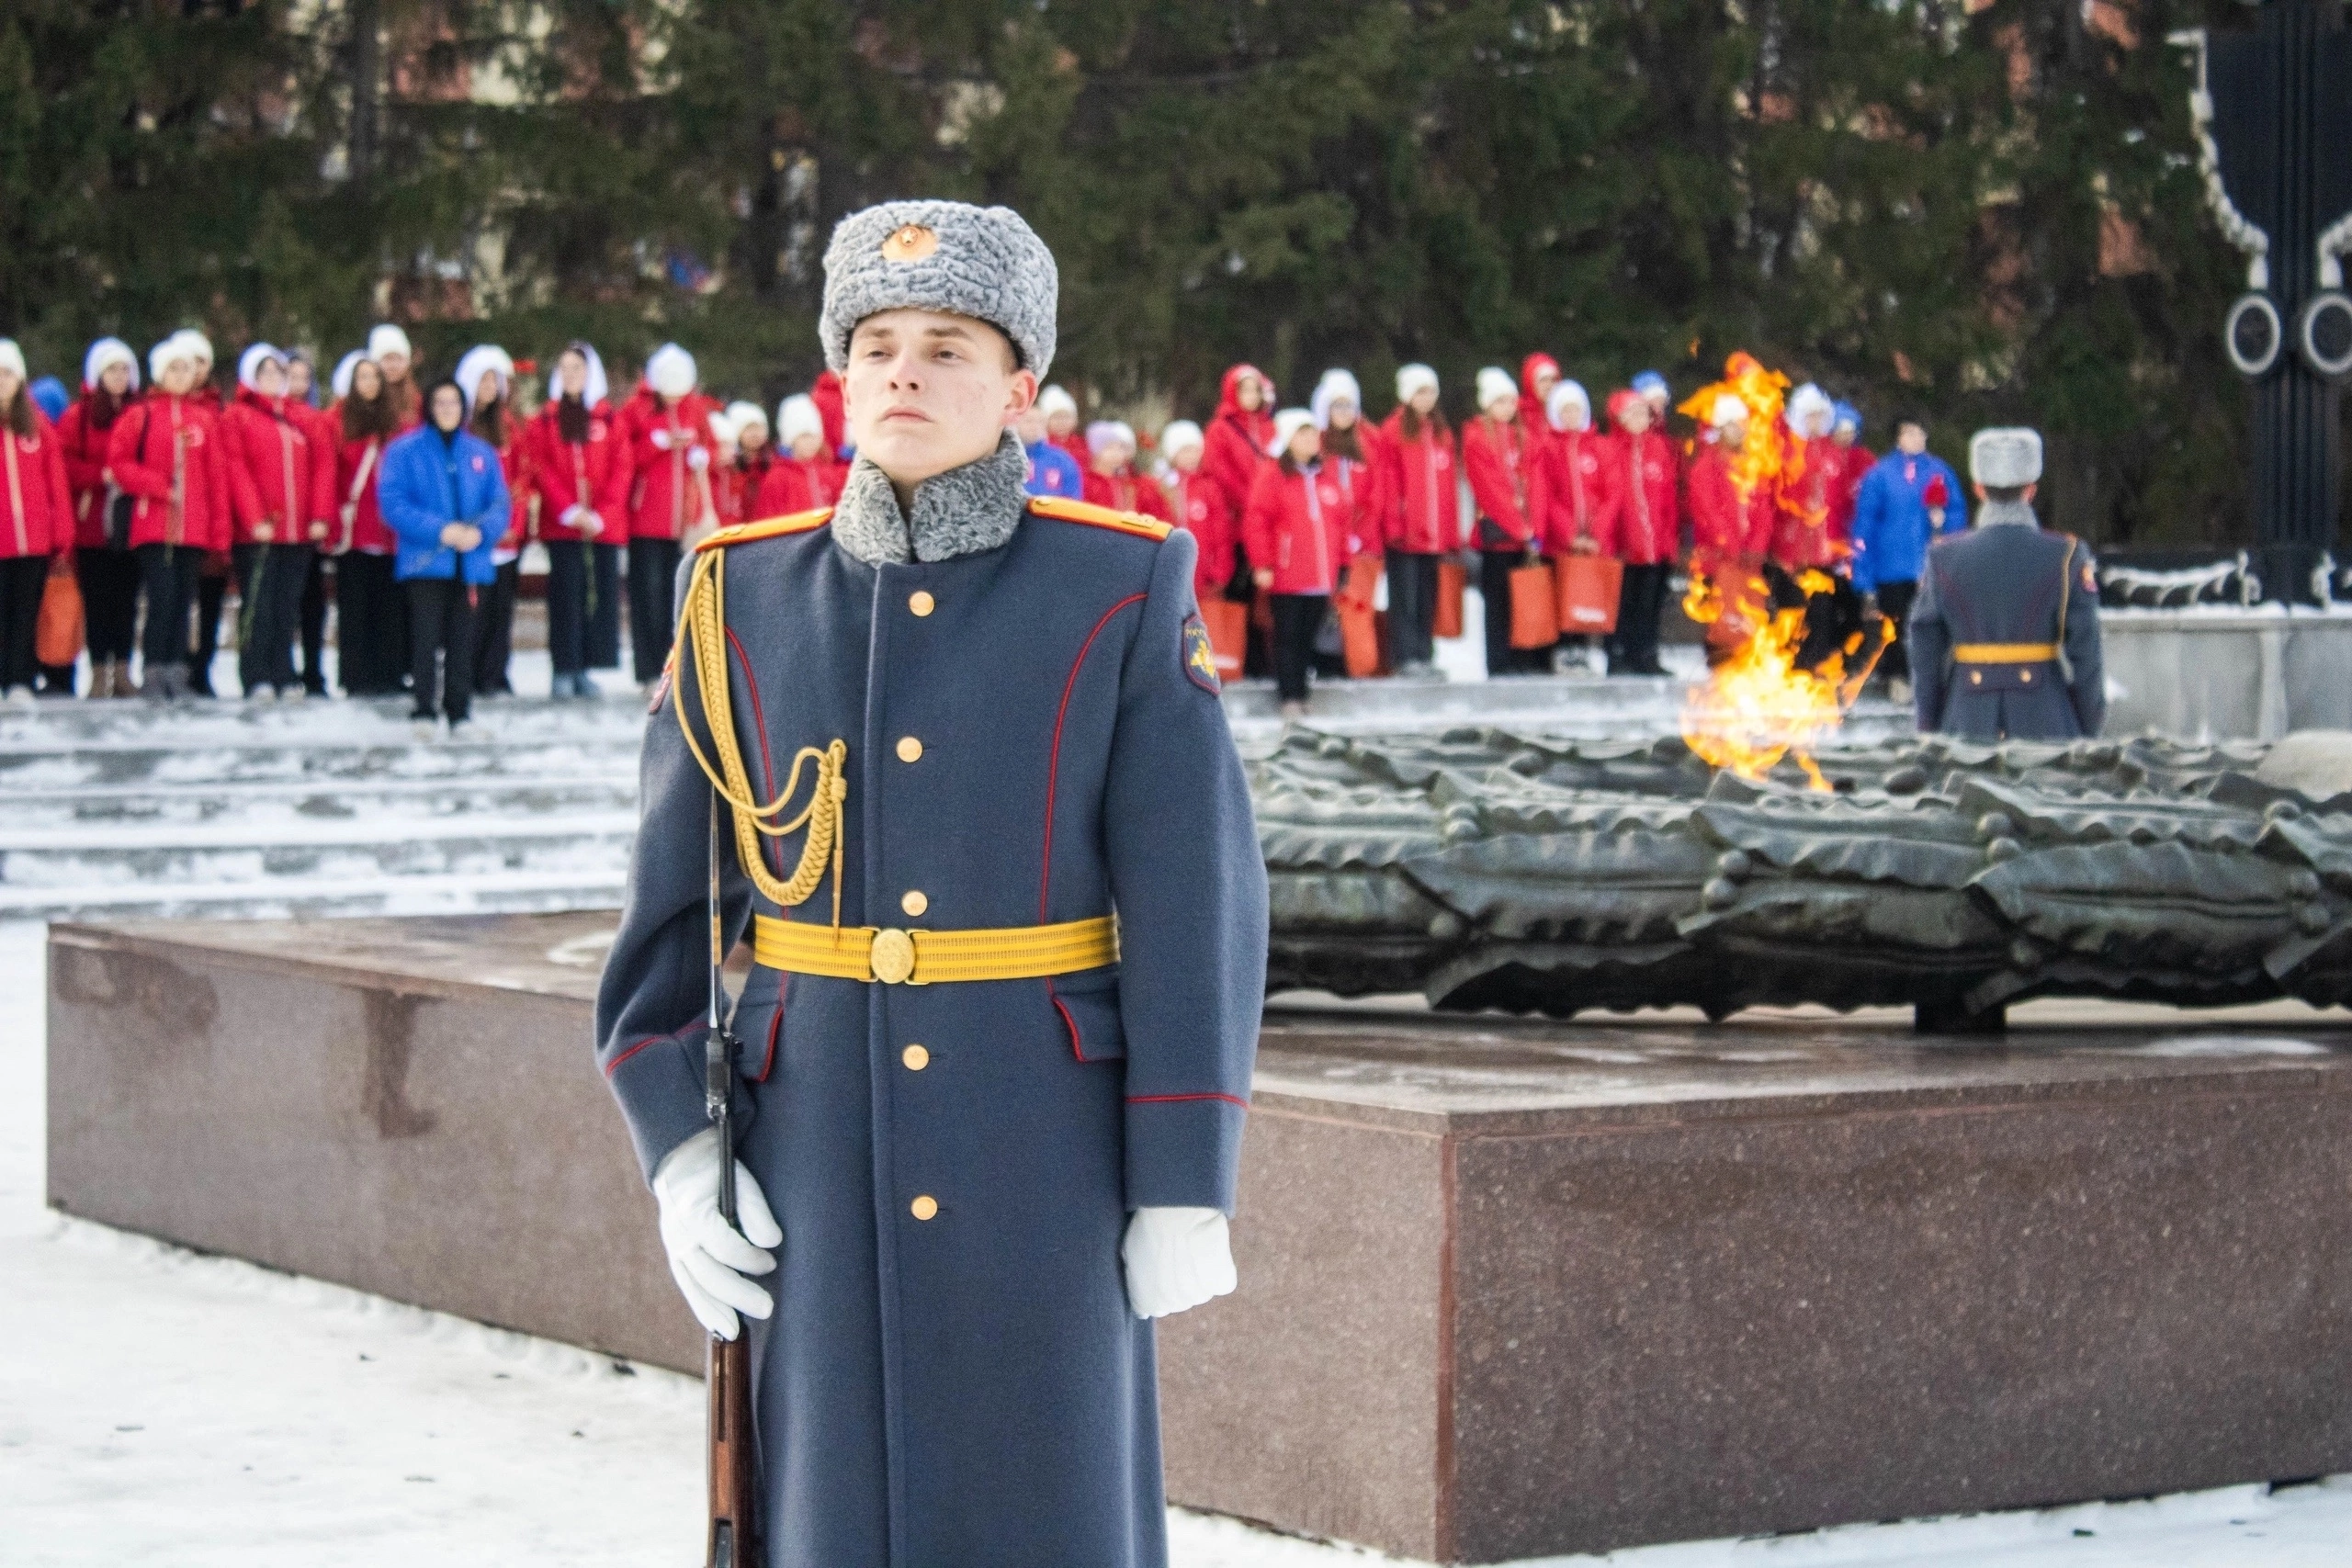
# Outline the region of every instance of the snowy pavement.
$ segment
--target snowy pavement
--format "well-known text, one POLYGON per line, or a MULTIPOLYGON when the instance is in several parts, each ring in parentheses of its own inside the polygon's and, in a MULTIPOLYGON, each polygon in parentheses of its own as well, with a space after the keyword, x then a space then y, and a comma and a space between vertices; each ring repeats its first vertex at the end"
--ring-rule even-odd
MULTIPOLYGON (((0 1565, 9 1568, 162 1563, 169 1568, 560 1564, 691 1567, 700 1551, 702 1389, 697 1382, 227 1259, 209 1258, 47 1212, 42 1205, 44 994, 41 927, 0 924, 0 1565)), ((2352 1560, 2352 1477, 2273 1493, 2251 1486, 2145 1502, 1850 1529, 1768 1540, 1696 1543, 1547 1562, 1543 1568, 1606 1562, 1634 1568, 2337 1568, 2352 1560)), ((1174 1568, 1325 1568, 1396 1562, 1374 1553, 1280 1537, 1230 1520, 1170 1511, 1174 1568)))

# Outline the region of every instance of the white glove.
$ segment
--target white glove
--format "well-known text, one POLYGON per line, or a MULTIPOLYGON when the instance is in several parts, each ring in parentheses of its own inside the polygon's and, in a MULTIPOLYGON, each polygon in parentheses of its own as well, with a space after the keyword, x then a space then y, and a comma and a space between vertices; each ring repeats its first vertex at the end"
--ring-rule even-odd
POLYGON ((731 1341, 740 1333, 739 1312, 764 1321, 774 1309, 772 1296, 743 1275, 770 1273, 777 1265, 770 1248, 779 1246, 784 1236, 756 1181, 739 1159, 733 1164, 741 1233, 728 1225, 718 1213, 719 1149, 716 1127, 697 1133, 665 1156, 655 1169, 652 1185, 660 1208, 660 1230, 673 1278, 696 1318, 713 1334, 731 1341))
POLYGON ((699 446, 695 446, 689 449, 686 459, 689 468, 698 473, 709 467, 710 456, 708 449, 699 446))
POLYGON ((1138 1318, 1153 1319, 1186 1310, 1234 1291, 1238 1280, 1230 1250, 1228 1222, 1217 1208, 1143 1207, 1133 1213, 1122 1241, 1121 1252, 1131 1308, 1138 1318))

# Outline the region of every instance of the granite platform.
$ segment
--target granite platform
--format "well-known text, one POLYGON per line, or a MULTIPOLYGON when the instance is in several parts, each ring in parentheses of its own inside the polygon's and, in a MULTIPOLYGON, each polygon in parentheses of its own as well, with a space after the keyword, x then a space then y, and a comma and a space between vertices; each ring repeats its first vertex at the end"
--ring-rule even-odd
MULTIPOLYGON (((2177 1491, 2352 1471, 2352 1019, 2283 1006, 2221 1020, 2075 1002, 2019 1007, 2004 1039, 1923 1043, 1906 1015, 1745 1014, 1724 1026, 1669 1014, 1604 1024, 1437 1018, 1408 1005, 1301 1005, 1269 1009, 1235 1232, 1241 1290, 1160 1325, 1164 1439, 1172 1500, 1432 1561, 1475 1562, 1913 1516, 2177 1491)), ((702 1338, 668 1280, 647 1195, 588 1049, 588 1010, 612 918, 589 914, 286 923, 141 922, 51 929, 49 1200, 66 1212, 655 1364, 698 1370, 702 1338)))

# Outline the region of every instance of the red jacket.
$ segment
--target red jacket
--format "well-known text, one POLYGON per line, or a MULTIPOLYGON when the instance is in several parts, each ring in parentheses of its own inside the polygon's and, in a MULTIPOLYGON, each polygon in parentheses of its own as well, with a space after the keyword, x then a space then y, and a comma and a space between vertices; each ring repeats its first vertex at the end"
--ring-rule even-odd
POLYGON ((1777 513, 1774 486, 1759 482, 1743 503, 1731 479, 1728 454, 1713 445, 1703 444, 1694 458, 1689 476, 1689 502, 1694 536, 1694 561, 1702 570, 1718 570, 1733 562, 1753 567, 1762 560, 1771 541, 1777 513))
POLYGON ((1554 430, 1549 423, 1545 397, 1536 389, 1538 369, 1548 368, 1555 378, 1560 374, 1559 367, 1553 355, 1536 351, 1523 357, 1519 378, 1521 398, 1519 417, 1532 450, 1545 452, 1557 444, 1564 433, 1554 430))
POLYGON ((111 423, 98 423, 100 394, 85 389, 83 396, 74 401, 57 426, 70 488, 75 525, 74 542, 78 547, 99 548, 107 547, 105 510, 107 485, 104 476, 114 423, 119 423, 123 412, 136 404, 136 398, 127 399, 111 423))
POLYGON ((310 525, 338 520, 334 457, 307 409, 244 389, 220 423, 225 458, 236 464, 243 482, 232 484, 234 543, 302 544, 311 542, 310 525))
POLYGON ((755 501, 753 515, 760 517, 784 516, 833 505, 838 501, 846 480, 847 468, 821 452, 812 460, 804 462, 787 454, 781 455, 768 467, 755 501))
MULTIPOLYGON (((72 491, 63 455, 63 444, 55 426, 36 408, 32 409, 33 433, 23 436, 0 424, 0 558, 47 557, 73 545, 75 534, 72 491)), ((29 398, 19 387, 19 396, 29 398)))
MULTIPOLYGON (((1490 523, 1519 544, 1542 544, 1542 524, 1546 513, 1544 465, 1529 441, 1523 418, 1502 425, 1483 413, 1465 427, 1463 437, 1463 459, 1479 520, 1490 523)), ((1490 539, 1482 536, 1476 541, 1481 548, 1490 547, 1490 539)))
POLYGON ((1047 442, 1070 456, 1083 475, 1091 471, 1091 456, 1081 425, 1061 435, 1047 435, 1047 442))
POLYGON ((1167 492, 1174 522, 1195 536, 1198 550, 1194 581, 1196 600, 1205 601, 1220 595, 1235 577, 1235 544, 1238 541, 1233 506, 1205 472, 1197 469, 1190 475, 1175 470, 1167 492))
POLYGON ((1671 562, 1679 555, 1681 517, 1679 502, 1678 459, 1671 439, 1653 429, 1637 435, 1621 429, 1608 436, 1608 460, 1615 474, 1613 484, 1618 504, 1614 553, 1630 565, 1642 566, 1671 562))
POLYGON ((722 525, 731 525, 767 514, 758 510, 758 498, 776 460, 773 446, 761 446, 756 455, 748 458, 740 453, 734 461, 718 464, 713 468, 715 497, 718 519, 722 525))
MULTIPOLYGON (((1844 541, 1847 536, 1837 529, 1840 498, 1849 493, 1846 468, 1852 452, 1827 438, 1792 437, 1787 444, 1785 464, 1778 493, 1778 515, 1770 551, 1773 559, 1792 570, 1833 568, 1849 554, 1844 541)), ((1850 509, 1845 520, 1850 525, 1850 509)))
POLYGON ((394 437, 370 436, 356 440, 338 440, 335 486, 340 524, 334 538, 339 548, 373 556, 388 556, 396 553, 397 540, 382 517, 378 500, 378 488, 385 448, 394 437))
POLYGON ((1569 554, 1579 538, 1589 539, 1601 554, 1618 555, 1620 547, 1621 481, 1608 439, 1589 429, 1552 433, 1550 444, 1544 454, 1544 546, 1549 554, 1569 554))
POLYGON ((1264 448, 1274 434, 1271 413, 1265 409, 1246 412, 1238 406, 1237 388, 1244 375, 1259 375, 1250 365, 1235 365, 1224 374, 1217 411, 1205 426, 1201 468, 1233 509, 1233 525, 1237 533, 1260 468, 1270 461, 1264 448))
POLYGON ((715 466, 708 419, 716 405, 700 392, 691 392, 670 408, 662 408, 650 388, 641 386, 620 411, 615 423, 619 446, 608 480, 607 504, 599 508, 607 522, 606 542, 623 542, 611 526, 616 519, 627 518, 626 538, 677 539, 707 511, 716 512, 715 479, 709 466, 696 471, 690 455, 699 449, 708 465, 715 466))
POLYGON ((1146 477, 1136 475, 1130 464, 1125 472, 1107 477, 1088 468, 1082 475, 1082 499, 1087 502, 1127 513, 1137 513, 1170 523, 1177 521, 1159 484, 1146 477))
POLYGON ((1834 440, 1827 445, 1839 451, 1841 465, 1834 492, 1828 526, 1833 539, 1844 549, 1849 551, 1857 501, 1862 482, 1878 461, 1875 455, 1857 443, 1849 447, 1837 448, 1834 440))
POLYGON ((566 518, 576 505, 599 513, 605 525, 594 537, 596 542, 617 545, 626 540, 625 520, 617 511, 605 511, 619 449, 610 404, 601 401, 587 411, 586 439, 572 444, 562 440, 558 402, 550 399, 525 426, 522 443, 529 484, 540 502, 536 526, 537 537, 545 541, 575 542, 590 537, 566 518))
POLYGON ((1378 518, 1368 509, 1374 491, 1361 466, 1344 458, 1317 464, 1310 474, 1281 462, 1268 462, 1259 471, 1244 512, 1244 536, 1253 570, 1272 570, 1272 592, 1284 594, 1331 593, 1340 585, 1348 561, 1360 555, 1379 553, 1378 518))
POLYGON ((122 414, 113 424, 107 465, 119 488, 137 498, 132 521, 130 545, 164 544, 206 550, 226 550, 232 529, 232 491, 244 482, 227 455, 216 417, 194 397, 151 390, 122 414))
POLYGON ((1383 471, 1384 536, 1389 548, 1415 554, 1447 554, 1462 547, 1463 536, 1458 504, 1454 440, 1452 432, 1425 423, 1419 436, 1408 438, 1403 433, 1401 408, 1385 423, 1374 455, 1383 471))

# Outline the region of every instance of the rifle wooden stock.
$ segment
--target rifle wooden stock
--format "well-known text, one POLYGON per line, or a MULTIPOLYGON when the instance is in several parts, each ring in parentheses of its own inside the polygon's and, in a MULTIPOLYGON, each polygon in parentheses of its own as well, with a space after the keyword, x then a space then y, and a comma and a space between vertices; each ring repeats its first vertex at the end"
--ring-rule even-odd
POLYGON ((748 1322, 732 1342, 712 1336, 708 1351, 709 1416, 707 1568, 758 1568, 763 1559, 757 1524, 758 1467, 752 1404, 748 1322))

